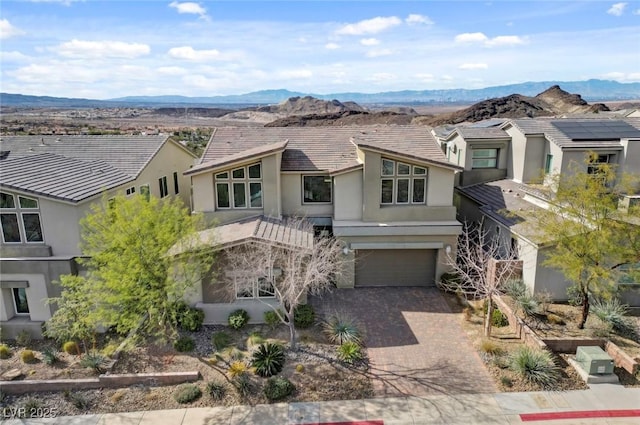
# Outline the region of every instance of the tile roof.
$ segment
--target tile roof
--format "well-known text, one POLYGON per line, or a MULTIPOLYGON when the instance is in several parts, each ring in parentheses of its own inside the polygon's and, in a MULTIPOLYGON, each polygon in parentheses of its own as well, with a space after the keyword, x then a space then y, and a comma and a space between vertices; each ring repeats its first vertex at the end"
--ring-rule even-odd
POLYGON ((358 163, 354 143, 370 146, 383 147, 400 155, 408 155, 426 161, 453 168, 457 167, 447 161, 439 146, 427 128, 419 126, 354 126, 334 127, 224 127, 216 129, 200 163, 215 161, 224 161, 226 157, 239 154, 254 148, 279 142, 289 141, 283 153, 281 171, 326 171, 333 172, 358 163))
MULTIPOLYGON (((574 141, 552 124, 559 120, 541 119, 513 119, 502 125, 502 129, 511 124, 526 135, 543 134, 549 140, 557 145, 561 148, 582 148, 586 149, 601 148, 616 148, 621 149, 621 145, 620 140, 586 140, 574 141)), ((584 120, 564 119, 563 122, 576 122, 585 121, 593 123, 598 121, 593 119, 584 120)), ((624 121, 634 125, 629 119, 625 119, 624 121)), ((608 122, 610 119, 603 119, 602 121, 608 122)))
POLYGON ((6 136, 2 135, 0 143, 0 151, 9 152, 7 158, 32 155, 43 153, 48 153, 86 161, 100 160, 135 178, 144 168, 169 137, 165 135, 141 136, 131 136, 127 135, 107 136, 80 135, 66 136, 6 136))
POLYGON ((67 201, 78 202, 112 188, 126 183, 132 179, 129 175, 107 163, 102 161, 86 161, 50 153, 41 153, 31 155, 11 157, 0 162, 0 185, 7 188, 20 190, 38 195, 43 195, 67 201))
MULTIPOLYGON (((225 224, 199 232, 196 240, 193 244, 189 244, 190 249, 197 249, 213 245, 217 250, 249 242, 260 242, 273 244, 294 249, 312 249, 314 235, 312 230, 305 230, 294 227, 290 221, 264 216, 254 216, 225 224)), ((186 251, 185 247, 177 245, 171 249, 171 255, 177 255, 186 251)))
MULTIPOLYGON (((456 133, 465 139, 501 139, 510 138, 509 134, 504 131, 503 129, 494 127, 478 127, 460 126, 456 128, 452 134, 456 133)), ((447 138, 448 139, 452 138, 450 134, 447 138)))
POLYGON ((249 160, 253 158, 259 158, 266 155, 284 150, 288 143, 286 140, 265 145, 258 146, 239 152, 201 163, 191 168, 183 173, 186 175, 194 174, 200 172, 217 168, 243 160, 249 160))

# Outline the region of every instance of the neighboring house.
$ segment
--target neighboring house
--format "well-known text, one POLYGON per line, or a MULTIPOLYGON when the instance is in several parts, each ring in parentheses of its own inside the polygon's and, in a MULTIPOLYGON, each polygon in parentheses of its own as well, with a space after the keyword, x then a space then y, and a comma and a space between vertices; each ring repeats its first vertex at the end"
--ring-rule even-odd
MULTIPOLYGON (((353 127, 218 128, 214 132, 200 163, 184 173, 191 177, 194 209, 217 221, 216 242, 223 247, 255 240, 267 243, 286 244, 289 230, 281 220, 288 216, 303 216, 314 223, 317 234, 329 233, 344 241, 349 267, 337 283, 338 287, 381 286, 432 286, 446 269, 445 250, 455 250, 457 236, 461 230, 453 203, 454 176, 461 168, 448 162, 437 142, 423 126, 370 126, 353 127)), ((218 296, 220 283, 214 278, 205 279, 192 301, 205 310, 207 323, 225 322, 229 312, 241 305, 250 312, 254 320, 261 321, 265 306, 259 299, 272 297, 268 290, 257 285, 252 293, 237 293, 235 303, 218 296)), ((219 266, 224 273, 224 263, 219 266)))
MULTIPOLYGON (((504 244, 517 249, 523 264, 523 280, 533 292, 547 291, 557 300, 567 300, 566 289, 570 284, 559 271, 543 266, 548 246, 544 247, 531 226, 518 216, 519 211, 535 208, 544 208, 548 206, 549 200, 538 184, 545 184, 545 175, 570 173, 574 166, 590 173, 593 169, 584 159, 593 152, 593 163, 608 163, 616 165, 618 173, 631 173, 640 174, 640 120, 636 119, 516 119, 507 121, 497 127, 467 129, 458 127, 447 137, 451 143, 448 149, 467 149, 467 154, 463 156, 465 170, 460 178, 461 183, 456 189, 456 203, 459 220, 476 221, 484 220, 485 229, 493 236, 498 236, 504 244), (476 168, 480 156, 468 151, 493 149, 490 164, 480 161, 482 165, 493 165, 492 171, 476 168), (506 178, 490 178, 504 173, 506 178), (477 134, 484 131, 485 135, 477 134)), ((628 303, 640 306, 640 292, 630 286, 624 295, 628 303)), ((622 201, 627 204, 637 202, 639 196, 631 194, 622 201)))
POLYGON ((46 303, 47 298, 60 295, 59 288, 52 283, 64 274, 77 274, 80 270, 75 260, 80 254, 80 219, 88 213, 92 204, 101 201, 103 193, 151 196, 179 196, 189 205, 190 183, 181 173, 194 164, 195 156, 179 144, 168 141, 166 136, 2 136, 0 141, 0 226, 2 235, 0 241, 0 324, 3 338, 11 338, 25 328, 35 337, 41 336, 41 326, 53 314, 52 307, 46 303))

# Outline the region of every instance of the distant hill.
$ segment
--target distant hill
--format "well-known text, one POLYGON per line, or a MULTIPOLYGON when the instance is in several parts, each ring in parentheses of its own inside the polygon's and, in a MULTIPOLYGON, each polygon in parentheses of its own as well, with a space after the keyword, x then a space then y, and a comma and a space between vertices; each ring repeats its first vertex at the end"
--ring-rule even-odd
POLYGON ((140 107, 203 106, 212 105, 234 109, 246 106, 252 106, 277 104, 293 97, 311 96, 317 99, 331 101, 336 99, 345 104, 349 101, 364 105, 380 104, 413 105, 428 103, 475 102, 507 96, 514 93, 532 97, 552 86, 559 85, 571 93, 580 93, 585 100, 592 101, 619 100, 640 100, 640 83, 620 83, 615 81, 591 79, 593 80, 561 82, 556 81, 532 82, 475 89, 412 90, 366 94, 354 92, 326 94, 322 95, 309 93, 294 92, 287 90, 264 90, 240 95, 191 97, 170 95, 164 96, 133 96, 104 100, 80 99, 0 93, 0 106, 46 107, 140 107))
POLYGON ((606 105, 599 103, 591 105, 578 94, 572 94, 562 89, 557 84, 532 97, 517 94, 486 100, 475 104, 467 108, 447 114, 443 114, 433 117, 418 117, 413 122, 434 126, 446 124, 456 124, 466 122, 475 122, 492 118, 514 118, 552 116, 581 113, 594 113, 600 111, 610 111, 606 105))

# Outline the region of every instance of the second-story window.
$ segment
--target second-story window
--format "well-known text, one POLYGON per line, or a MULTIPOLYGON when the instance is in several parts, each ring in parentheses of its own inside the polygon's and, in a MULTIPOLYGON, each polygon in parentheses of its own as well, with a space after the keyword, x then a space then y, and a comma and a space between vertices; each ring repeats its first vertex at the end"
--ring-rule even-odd
POLYGON ((36 243, 43 242, 43 234, 41 225, 38 200, 22 196, 18 196, 4 192, 0 192, 0 226, 2 229, 2 240, 6 243, 36 243))
POLYGON ((332 181, 330 175, 312 175, 310 176, 303 176, 303 203, 332 203, 332 181))
POLYGON ((497 168, 498 154, 498 149, 472 149, 472 169, 485 168, 497 168))
POLYGON ((169 192, 168 191, 167 178, 168 177, 164 176, 160 178, 159 179, 159 186, 160 198, 164 198, 164 197, 168 196, 169 192))
POLYGON ((381 176, 381 204, 395 204, 399 205, 416 204, 425 204, 426 198, 427 168, 412 165, 387 159, 382 159, 381 176))
POLYGON ((215 174, 215 181, 216 203, 217 208, 224 209, 231 208, 235 209, 256 208, 262 208, 263 204, 262 195, 262 187, 261 164, 258 163, 215 174))

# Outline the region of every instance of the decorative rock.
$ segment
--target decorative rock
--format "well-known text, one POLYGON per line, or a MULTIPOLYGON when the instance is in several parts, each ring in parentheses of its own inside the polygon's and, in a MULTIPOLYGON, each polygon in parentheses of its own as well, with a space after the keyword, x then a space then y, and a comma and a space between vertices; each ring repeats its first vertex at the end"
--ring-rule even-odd
POLYGON ((11 381, 16 379, 22 376, 23 374, 21 370, 16 368, 14 369, 8 370, 8 371, 2 374, 0 378, 5 381, 11 381))

